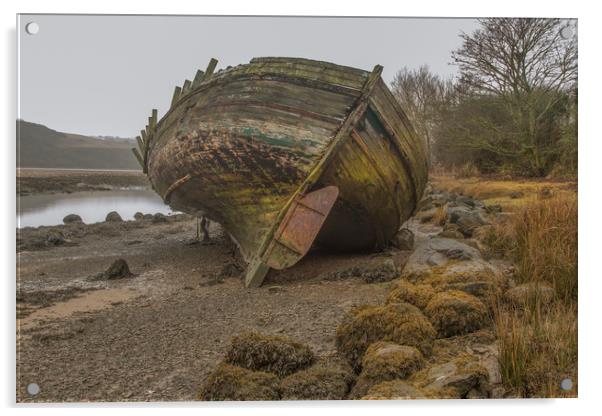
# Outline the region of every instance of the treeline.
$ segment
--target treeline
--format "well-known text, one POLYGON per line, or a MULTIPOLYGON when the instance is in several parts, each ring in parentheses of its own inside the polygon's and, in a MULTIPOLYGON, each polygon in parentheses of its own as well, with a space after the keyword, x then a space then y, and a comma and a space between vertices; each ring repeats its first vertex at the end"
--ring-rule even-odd
POLYGON ((417 131, 425 140, 429 149, 432 166, 477 171, 481 173, 496 173, 527 176, 575 176, 577 171, 577 40, 575 23, 556 19, 479 19, 480 28, 471 34, 461 34, 463 42, 461 47, 452 53, 452 63, 459 66, 459 77, 446 80, 430 72, 426 65, 414 71, 405 68, 397 73, 392 85, 392 90, 412 120, 417 131))

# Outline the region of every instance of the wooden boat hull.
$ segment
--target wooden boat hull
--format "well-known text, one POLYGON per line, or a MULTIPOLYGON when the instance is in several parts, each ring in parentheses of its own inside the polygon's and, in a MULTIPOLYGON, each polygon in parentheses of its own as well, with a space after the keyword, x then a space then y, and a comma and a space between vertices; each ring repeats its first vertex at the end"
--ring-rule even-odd
POLYGON ((286 268, 303 257, 312 244, 338 250, 369 250, 384 247, 414 210, 427 181, 427 165, 424 144, 417 136, 380 76, 380 66, 371 72, 316 61, 286 58, 261 58, 209 77, 212 67, 175 93, 171 108, 157 124, 155 111, 140 139, 142 155, 138 155, 153 187, 173 209, 207 217, 221 224, 239 245, 243 255, 250 263, 247 284, 256 286, 269 267, 286 268))

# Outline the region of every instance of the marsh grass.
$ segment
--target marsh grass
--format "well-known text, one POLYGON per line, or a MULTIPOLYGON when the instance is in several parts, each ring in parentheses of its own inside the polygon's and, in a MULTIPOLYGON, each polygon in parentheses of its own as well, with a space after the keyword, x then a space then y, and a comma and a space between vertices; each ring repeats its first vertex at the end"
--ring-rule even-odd
POLYGON ((499 301, 495 310, 495 322, 500 344, 500 366, 504 385, 516 394, 525 397, 575 397, 577 393, 577 241, 577 198, 575 194, 539 200, 523 208, 502 223, 496 224, 489 233, 487 241, 496 252, 514 261, 516 267, 515 278, 519 284, 535 282, 551 285, 555 290, 555 298, 550 304, 544 303, 535 292, 522 307, 513 306, 499 301), (560 383, 565 377, 572 380, 573 388, 567 391, 561 390, 560 383))

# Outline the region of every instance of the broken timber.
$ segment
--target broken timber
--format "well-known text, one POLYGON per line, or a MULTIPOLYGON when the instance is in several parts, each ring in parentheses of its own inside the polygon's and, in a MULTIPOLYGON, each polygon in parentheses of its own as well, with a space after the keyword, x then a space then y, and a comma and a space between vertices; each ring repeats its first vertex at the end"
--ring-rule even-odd
POLYGON ((324 62, 293 58, 255 58, 248 64, 215 72, 217 61, 212 58, 205 71, 198 70, 193 79, 175 88, 170 109, 158 122, 156 109, 138 140, 139 150, 133 149, 153 187, 173 209, 207 217, 221 224, 237 243, 249 265, 244 283, 251 287, 260 286, 270 268, 283 269, 291 266, 304 257, 313 245, 344 251, 377 249, 384 247, 406 219, 413 213, 427 181, 427 160, 424 142, 416 134, 402 110, 381 78, 382 67, 378 65, 370 72, 324 62))

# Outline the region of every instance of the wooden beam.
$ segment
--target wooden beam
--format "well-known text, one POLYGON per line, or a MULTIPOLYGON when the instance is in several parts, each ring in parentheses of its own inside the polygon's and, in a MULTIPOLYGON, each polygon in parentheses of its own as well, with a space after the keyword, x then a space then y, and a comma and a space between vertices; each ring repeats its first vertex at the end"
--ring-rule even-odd
POLYGON ((171 104, 170 106, 173 107, 180 97, 182 90, 183 89, 179 86, 176 86, 172 97, 171 104))
POLYGON ((205 81, 211 78, 218 62, 215 58, 211 58, 211 59, 208 65, 203 78, 203 81, 205 81))
POLYGON ((149 124, 152 130, 155 130, 157 126, 158 109, 152 109, 151 119, 149 124))
POLYGON ((144 154, 146 149, 145 144, 144 142, 140 136, 137 136, 136 139, 140 152, 142 152, 144 154))
POLYGON ((182 95, 187 94, 191 87, 191 81, 189 80, 185 80, 182 89, 182 95))
POLYGON ((204 77, 204 72, 201 70, 197 70, 197 71, 192 83, 192 88, 196 87, 197 85, 201 83, 204 77))
POLYGON ((143 159, 138 151, 139 150, 135 148, 131 148, 132 151, 136 158, 143 170, 144 171, 145 171, 145 167, 143 159))

